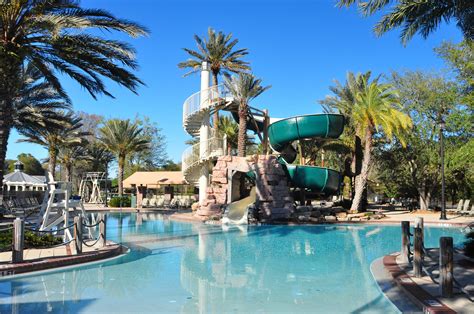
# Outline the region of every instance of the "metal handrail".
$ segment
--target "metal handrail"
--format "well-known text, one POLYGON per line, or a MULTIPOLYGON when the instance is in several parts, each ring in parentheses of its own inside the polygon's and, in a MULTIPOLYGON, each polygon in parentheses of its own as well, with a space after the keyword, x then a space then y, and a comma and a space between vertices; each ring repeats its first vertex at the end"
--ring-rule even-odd
POLYGON ((207 89, 203 91, 205 97, 201 97, 201 90, 193 94, 186 99, 183 104, 183 126, 191 115, 203 110, 211 109, 215 105, 219 104, 224 100, 228 100, 231 95, 229 91, 224 84, 220 84, 216 86, 212 86, 207 89))
POLYGON ((202 145, 207 145, 206 149, 207 153, 203 156, 201 156, 200 147, 201 149, 201 143, 195 144, 189 147, 183 152, 182 157, 182 170, 186 177, 188 170, 203 161, 213 158, 225 155, 226 151, 226 137, 217 135, 210 138, 202 145))

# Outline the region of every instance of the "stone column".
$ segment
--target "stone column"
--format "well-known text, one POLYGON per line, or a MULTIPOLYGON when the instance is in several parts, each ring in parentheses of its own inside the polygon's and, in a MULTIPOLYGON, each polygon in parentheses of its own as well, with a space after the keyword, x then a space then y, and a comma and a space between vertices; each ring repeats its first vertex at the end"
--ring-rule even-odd
POLYGON ((147 189, 147 187, 141 185, 136 187, 137 195, 137 208, 142 208, 143 199, 147 189))
MULTIPOLYGON (((204 108, 209 106, 209 89, 210 75, 209 66, 208 62, 202 62, 201 79, 200 102, 200 107, 204 108)), ((210 117, 207 112, 203 117, 200 129, 200 159, 207 159, 208 155, 208 145, 210 126, 210 117)), ((209 170, 208 163, 204 163, 202 167, 200 172, 199 185, 199 202, 201 205, 206 198, 206 192, 208 185, 209 170)))

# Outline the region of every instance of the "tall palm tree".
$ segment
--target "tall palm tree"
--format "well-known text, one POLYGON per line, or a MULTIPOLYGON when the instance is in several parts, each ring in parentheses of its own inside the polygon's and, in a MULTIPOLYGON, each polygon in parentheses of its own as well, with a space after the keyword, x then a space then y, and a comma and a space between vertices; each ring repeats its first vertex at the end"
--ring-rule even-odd
MULTIPOLYGON (((31 63, 61 96, 67 97, 58 77, 59 73, 67 75, 77 82, 95 98, 99 94, 111 95, 101 78, 105 77, 114 81, 136 93, 138 85, 143 83, 129 69, 137 69, 134 49, 126 43, 100 36, 101 31, 106 31, 109 37, 109 31, 119 31, 134 37, 148 34, 144 28, 132 22, 117 18, 105 10, 81 8, 79 2, 74 0, 12 0, 0 2, 0 169, 4 168, 8 140, 12 125, 11 117, 14 111, 14 100, 22 83, 19 78, 25 63, 31 63), (94 33, 86 32, 94 29, 94 33)), ((0 182, 3 178, 3 171, 0 170, 0 182)))
POLYGON ((265 91, 269 89, 272 86, 261 86, 262 80, 249 73, 239 73, 238 75, 225 78, 225 85, 233 96, 235 101, 238 105, 239 124, 238 141, 238 156, 243 157, 246 155, 247 138, 247 120, 249 109, 249 105, 250 101, 257 97, 265 91))
POLYGON ((51 125, 47 123, 45 126, 31 126, 21 129, 20 132, 25 137, 17 141, 21 142, 25 142, 37 144, 44 146, 48 151, 48 170, 54 178, 58 155, 61 148, 69 146, 84 145, 85 143, 84 137, 89 133, 81 131, 82 124, 81 119, 70 112, 58 112, 58 115, 62 116, 61 121, 62 121, 61 125, 51 125))
MULTIPOLYGON (((183 48, 191 57, 187 60, 178 64, 178 68, 187 68, 192 69, 184 75, 186 76, 198 72, 201 68, 202 62, 206 61, 209 62, 213 80, 213 86, 218 86, 218 78, 220 74, 225 74, 230 72, 234 73, 238 73, 251 70, 250 69, 249 63, 240 59, 249 53, 246 48, 233 50, 238 42, 237 39, 232 40, 232 32, 226 35, 221 31, 217 32, 212 28, 208 27, 208 38, 202 38, 197 35, 193 35, 199 51, 183 48)), ((218 126, 218 113, 216 110, 213 117, 213 125, 216 130, 218 126)))
MULTIPOLYGON (((361 202, 366 185, 372 160, 371 161, 374 139, 375 135, 391 140, 395 137, 402 143, 404 143, 404 139, 412 124, 411 118, 400 110, 400 102, 399 97, 392 85, 379 83, 378 78, 369 82, 369 75, 360 75, 362 87, 354 94, 355 98, 350 113, 347 113, 357 135, 361 138, 363 147, 363 154, 361 171, 360 175, 356 178, 355 189, 355 193, 351 207, 351 211, 355 212, 359 211, 361 202)), ((335 101, 332 105, 336 108, 339 106, 344 110, 348 104, 344 99, 339 103, 335 101)))
POLYGON ((389 12, 382 16, 381 20, 377 23, 374 29, 377 35, 381 35, 395 28, 402 27, 401 38, 403 44, 405 44, 418 32, 425 38, 436 29, 443 21, 447 22, 451 20, 455 20, 457 25, 461 30, 465 38, 469 40, 474 40, 474 2, 471 0, 443 0, 435 1, 403 0, 392 1, 386 0, 339 0, 338 4, 339 8, 344 6, 348 7, 356 3, 364 16, 369 16, 374 14, 381 10, 385 7, 393 4, 389 12))
POLYGON ((100 130, 100 140, 107 149, 116 155, 118 163, 118 192, 121 197, 123 194, 123 189, 124 169, 127 158, 131 153, 140 151, 150 149, 150 142, 149 138, 145 137, 143 133, 143 129, 139 127, 137 123, 133 123, 129 120, 110 119, 106 123, 100 130))
MULTIPOLYGON (((336 80, 334 86, 328 87, 333 94, 318 102, 323 106, 325 112, 332 113, 336 110, 345 117, 345 127, 342 136, 336 141, 325 141, 324 145, 331 143, 337 144, 333 148, 337 148, 338 144, 342 144, 346 149, 339 147, 339 151, 346 153, 344 174, 350 178, 351 184, 352 197, 354 197, 354 188, 355 178, 360 175, 361 167, 362 153, 361 140, 356 131, 357 122, 352 119, 351 114, 356 102, 357 94, 363 92, 365 88, 366 82, 370 80, 371 72, 367 71, 368 72, 355 74, 351 72, 346 73, 346 82, 343 84, 336 80)), ((378 76, 375 80, 379 80, 378 76)))

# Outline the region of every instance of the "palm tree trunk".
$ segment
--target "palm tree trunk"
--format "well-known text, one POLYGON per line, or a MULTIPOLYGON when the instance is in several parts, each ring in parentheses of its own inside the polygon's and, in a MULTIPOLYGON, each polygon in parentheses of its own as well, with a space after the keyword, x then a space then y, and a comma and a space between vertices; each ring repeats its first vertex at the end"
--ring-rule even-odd
POLYGON ((123 195, 123 184, 124 170, 125 160, 125 156, 119 156, 118 161, 118 192, 120 197, 124 196, 123 195))
POLYGON ((324 167, 325 165, 325 153, 324 149, 321 149, 321 167, 324 167))
POLYGON ((238 144, 238 156, 241 157, 245 157, 246 153, 246 142, 247 120, 247 104, 243 102, 239 105, 238 113, 239 115, 239 123, 238 144))
MULTIPOLYGON (((16 79, 19 75, 21 68, 21 63, 17 57, 13 57, 4 52, 0 54, 0 182, 3 182, 5 166, 6 155, 9 137, 12 126, 12 121, 13 99, 15 94, 19 87, 20 82, 16 79)), ((0 191, 3 191, 3 184, 0 184, 0 191)))
POLYGON ((67 182, 71 182, 72 180, 72 164, 66 164, 65 167, 65 177, 67 182))
MULTIPOLYGON (((6 155, 8 143, 11 127, 11 114, 7 113, 11 107, 7 100, 1 100, 0 109, 0 182, 3 182, 6 155)), ((3 191, 3 184, 0 184, 0 191, 3 191)))
POLYGON ((363 153, 363 157, 361 171, 360 175, 356 177, 355 188, 355 193, 353 201, 351 207, 351 212, 357 212, 359 211, 364 192, 367 182, 371 160, 372 142, 372 131, 369 127, 366 131, 364 152, 363 153))
POLYGON ((57 152, 55 148, 50 146, 49 151, 49 152, 48 171, 51 173, 53 178, 55 178, 55 173, 57 158, 57 152))

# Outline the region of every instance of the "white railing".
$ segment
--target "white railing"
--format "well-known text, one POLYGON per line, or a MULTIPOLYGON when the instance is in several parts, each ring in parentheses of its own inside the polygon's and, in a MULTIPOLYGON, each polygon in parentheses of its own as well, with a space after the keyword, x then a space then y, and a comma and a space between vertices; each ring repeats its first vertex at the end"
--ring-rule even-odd
POLYGON ((221 103, 224 101, 230 101, 231 97, 230 93, 223 83, 216 86, 212 86, 203 92, 204 94, 201 99, 201 92, 197 92, 188 97, 185 101, 183 105, 183 123, 184 125, 190 116, 200 111, 221 103))
MULTIPOLYGON (((186 178, 188 170, 204 161, 222 156, 226 154, 227 149, 227 145, 226 136, 213 136, 203 143, 197 143, 189 147, 183 152, 182 157, 182 171, 186 178), (201 154, 201 144, 205 145, 206 152, 205 154, 201 154)), ((186 180, 190 181, 187 177, 186 180)))

